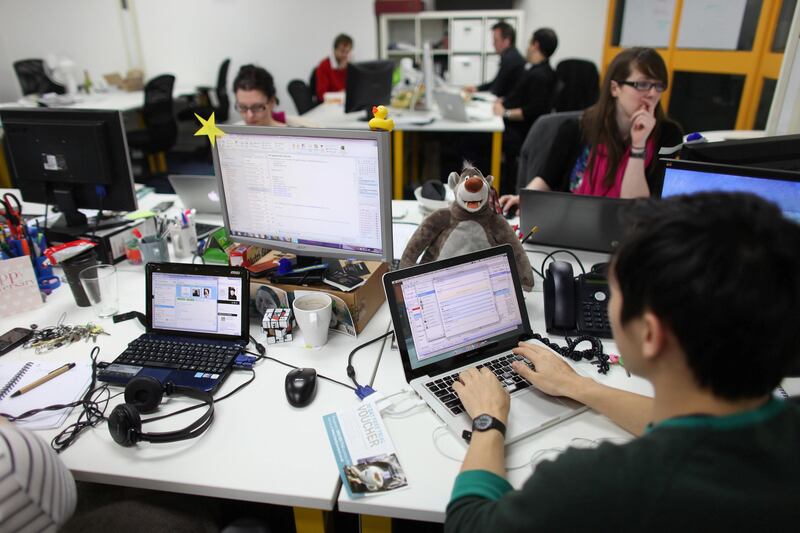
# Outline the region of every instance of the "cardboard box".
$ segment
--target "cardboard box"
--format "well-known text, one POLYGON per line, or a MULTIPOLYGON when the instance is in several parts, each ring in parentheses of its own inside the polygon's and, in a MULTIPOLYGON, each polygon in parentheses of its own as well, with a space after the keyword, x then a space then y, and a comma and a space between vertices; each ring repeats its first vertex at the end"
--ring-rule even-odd
MULTIPOLYGON (((361 332, 383 303, 385 299, 382 281, 383 274, 388 271, 388 266, 385 262, 365 262, 371 274, 364 276, 366 280, 365 284, 350 292, 344 292, 327 285, 302 286, 279 284, 274 284, 274 286, 288 292, 293 292, 297 290, 310 290, 328 293, 336 296, 342 299, 348 307, 352 315, 356 331, 361 332)), ((251 283, 272 285, 267 279, 251 278, 251 283)))

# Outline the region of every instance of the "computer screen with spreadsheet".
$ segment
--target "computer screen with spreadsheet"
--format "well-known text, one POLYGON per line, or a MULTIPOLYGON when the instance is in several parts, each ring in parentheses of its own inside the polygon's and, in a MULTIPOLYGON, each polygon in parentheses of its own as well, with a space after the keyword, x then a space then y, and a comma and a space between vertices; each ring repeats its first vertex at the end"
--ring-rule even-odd
POLYGON ((233 240, 309 256, 391 261, 392 257, 391 188, 389 169, 389 140, 386 132, 235 126, 223 126, 224 136, 217 138, 214 158, 225 223, 233 240))
POLYGON ((400 335, 408 353, 412 368, 418 368, 443 361, 506 339, 515 338, 525 331, 523 303, 519 297, 508 255, 501 253, 393 281, 391 305, 401 324, 400 335))

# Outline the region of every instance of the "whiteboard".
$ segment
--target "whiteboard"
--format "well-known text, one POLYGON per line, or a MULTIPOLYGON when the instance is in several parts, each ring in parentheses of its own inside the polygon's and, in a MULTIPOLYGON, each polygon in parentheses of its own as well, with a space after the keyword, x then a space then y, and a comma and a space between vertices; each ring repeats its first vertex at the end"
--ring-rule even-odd
POLYGON ((745 10, 747 0, 684 0, 677 42, 677 48, 729 50, 736 50, 745 10))
MULTIPOLYGON (((671 26, 674 14, 675 0, 629 0, 625 2, 620 40, 620 46, 624 47, 641 46, 647 46, 657 48, 665 48, 669 45, 671 26)), ((685 0, 684 5, 691 0, 685 0)))

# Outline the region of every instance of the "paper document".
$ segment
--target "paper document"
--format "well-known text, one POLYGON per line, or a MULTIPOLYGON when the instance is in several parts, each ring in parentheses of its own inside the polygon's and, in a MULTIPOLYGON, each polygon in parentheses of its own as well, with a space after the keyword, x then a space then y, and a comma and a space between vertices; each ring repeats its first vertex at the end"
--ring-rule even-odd
MULTIPOLYGON (((52 361, 25 362, 12 363, 8 362, 0 363, 0 413, 16 416, 31 410, 58 404, 68 404, 81 398, 86 392, 91 380, 91 366, 86 363, 78 363, 75 367, 21 395, 11 398, 13 393, 63 365, 52 361)), ((29 429, 59 429, 73 408, 66 408, 58 410, 43 412, 15 423, 29 429)))
POLYGON ((327 434, 331 444, 343 484, 351 498, 359 498, 363 496, 399 489, 408 485, 406 476, 400 464, 393 445, 375 402, 372 394, 354 408, 329 414, 323 417, 327 434))

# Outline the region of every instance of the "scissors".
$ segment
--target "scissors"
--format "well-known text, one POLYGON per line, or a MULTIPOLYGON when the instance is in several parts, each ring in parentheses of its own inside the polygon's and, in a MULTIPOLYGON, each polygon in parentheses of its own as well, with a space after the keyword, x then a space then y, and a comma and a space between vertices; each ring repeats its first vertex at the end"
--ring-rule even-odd
POLYGON ((21 255, 30 255, 34 250, 32 242, 25 229, 25 225, 23 220, 21 203, 17 196, 12 193, 5 193, 0 201, 4 211, 3 215, 10 230, 11 236, 18 241, 21 255), (12 205, 12 201, 16 206, 12 205))

